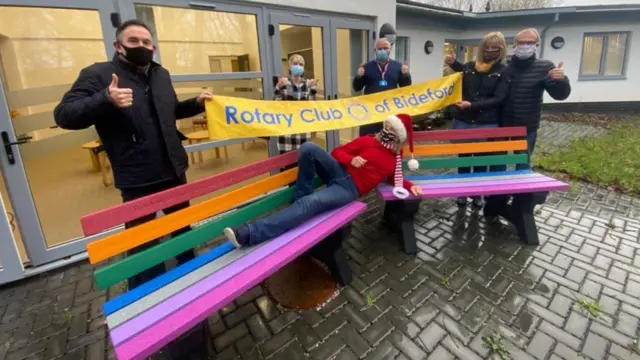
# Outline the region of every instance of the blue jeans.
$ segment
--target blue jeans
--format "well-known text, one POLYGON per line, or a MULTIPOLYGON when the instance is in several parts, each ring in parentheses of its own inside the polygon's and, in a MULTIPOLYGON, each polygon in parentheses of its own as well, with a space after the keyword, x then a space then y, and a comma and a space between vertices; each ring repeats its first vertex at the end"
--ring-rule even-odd
MULTIPOLYGON (((497 128, 499 124, 495 123, 486 124, 484 123, 479 124, 477 123, 470 123, 460 120, 454 119, 452 125, 452 129, 474 129, 493 128, 497 128)), ((488 166, 477 166, 472 169, 469 167, 462 167, 458 168, 458 174, 465 174, 473 172, 475 173, 488 172, 488 166)), ((476 142, 487 141, 487 139, 475 139, 473 140, 452 141, 452 143, 463 143, 476 142)), ((460 157, 491 155, 492 154, 484 154, 463 154, 457 155, 460 157)))
POLYGON ((255 245, 274 238, 298 226, 319 214, 345 205, 356 200, 359 196, 359 192, 353 180, 346 170, 326 151, 314 143, 306 141, 298 151, 298 176, 295 184, 294 201, 292 205, 254 223, 247 225, 248 234, 237 234, 238 240, 244 245, 255 245), (314 192, 313 181, 316 173, 326 185, 324 189, 314 192))
POLYGON ((527 151, 517 151, 514 153, 524 153, 528 154, 528 164, 516 164, 516 170, 530 170, 531 157, 534 150, 537 138, 537 129, 532 130, 528 128, 526 137, 527 143, 527 151))

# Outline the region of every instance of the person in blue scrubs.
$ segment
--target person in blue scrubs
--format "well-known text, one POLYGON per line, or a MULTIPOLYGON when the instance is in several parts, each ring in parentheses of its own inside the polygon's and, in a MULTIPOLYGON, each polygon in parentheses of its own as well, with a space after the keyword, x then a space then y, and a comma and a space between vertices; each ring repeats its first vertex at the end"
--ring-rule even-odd
MULTIPOLYGON (((376 93, 388 90, 411 85, 412 81, 408 66, 390 58, 391 46, 390 42, 385 37, 377 40, 375 47, 376 51, 376 58, 366 63, 359 68, 356 75, 353 80, 353 89, 357 92, 364 90, 364 95, 376 93)), ((360 136, 378 133, 382 130, 383 122, 365 125, 360 127, 359 132, 360 136)))

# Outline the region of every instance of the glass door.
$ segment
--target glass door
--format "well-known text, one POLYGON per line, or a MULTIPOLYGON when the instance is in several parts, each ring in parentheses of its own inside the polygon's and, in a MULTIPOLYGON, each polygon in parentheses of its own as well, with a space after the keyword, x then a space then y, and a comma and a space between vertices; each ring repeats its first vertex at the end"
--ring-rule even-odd
MULTIPOLYGON (((104 157, 98 155, 97 136, 93 128, 79 131, 68 131, 57 128, 53 119, 53 109, 78 76, 81 69, 94 63, 109 60, 113 54, 114 29, 110 21, 110 15, 114 10, 113 2, 100 0, 0 0, 0 119, 0 132, 3 145, 0 154, 3 182, 0 188, 4 204, 0 222, 5 222, 5 215, 14 229, 10 238, 15 238, 21 261, 35 266, 67 257, 84 251, 88 239, 83 238, 79 220, 82 215, 116 204, 119 200, 119 193, 112 187, 105 186, 109 179, 103 177, 102 169, 108 168, 108 164, 98 162, 104 157)), ((11 248, 0 229, 2 249, 11 248)))
MULTIPOLYGON (((275 90, 279 77, 287 77, 289 73, 289 59, 295 55, 303 56, 305 72, 304 76, 308 79, 315 79, 317 83, 317 93, 316 100, 333 99, 332 71, 330 53, 331 49, 330 42, 330 19, 319 18, 314 15, 293 11, 272 11, 270 15, 270 27, 273 31, 271 42, 274 61, 273 75, 270 85, 275 90)), ((313 141, 329 150, 335 146, 330 132, 312 134, 313 141)))
MULTIPOLYGON (((342 99, 360 95, 360 93, 354 91, 352 84, 353 80, 360 65, 370 60, 373 54, 374 44, 372 37, 375 25, 372 20, 364 19, 331 19, 331 33, 332 37, 331 42, 332 49, 333 89, 334 98, 340 98, 342 99)), ((359 136, 359 127, 331 131, 331 135, 336 146, 350 141, 359 136)))

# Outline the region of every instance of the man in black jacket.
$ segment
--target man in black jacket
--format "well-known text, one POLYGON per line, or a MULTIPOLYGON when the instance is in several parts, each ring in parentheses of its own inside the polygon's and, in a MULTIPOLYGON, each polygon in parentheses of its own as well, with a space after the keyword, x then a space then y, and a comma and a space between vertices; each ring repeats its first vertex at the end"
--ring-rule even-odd
MULTIPOLYGON (((556 67, 551 61, 537 58, 536 53, 540 39, 538 31, 533 28, 520 31, 515 37, 514 55, 504 75, 508 77, 511 84, 509 93, 502 110, 502 126, 527 126, 528 154, 530 158, 534 150, 541 117, 544 90, 546 90, 554 100, 564 100, 568 98, 571 92, 571 87, 568 79, 564 73, 562 61, 556 67)), ((515 168, 521 170, 530 168, 529 164, 520 164, 515 168)))
MULTIPOLYGON (((111 163, 116 187, 120 190, 124 203, 186 183, 186 171, 188 167, 188 158, 182 143, 184 136, 177 129, 176 120, 195 116, 204 111, 204 100, 212 98, 212 93, 205 91, 196 98, 178 102, 168 71, 152 60, 155 49, 150 29, 141 21, 131 20, 121 24, 116 31, 115 54, 111 61, 94 64, 82 70, 78 78, 54 110, 54 117, 57 125, 64 129, 77 130, 95 127, 111 163)), ((159 264, 127 280, 130 290, 166 272, 164 264, 159 264)), ((125 229, 153 220, 156 214, 149 215, 125 223, 125 229)), ((189 201, 162 210, 167 214, 189 207, 189 201)), ((193 250, 176 256, 179 264, 194 258, 193 250)), ((154 245, 150 243, 134 249, 131 254, 154 245)), ((171 236, 176 236, 191 229, 187 227, 174 232, 171 236)))

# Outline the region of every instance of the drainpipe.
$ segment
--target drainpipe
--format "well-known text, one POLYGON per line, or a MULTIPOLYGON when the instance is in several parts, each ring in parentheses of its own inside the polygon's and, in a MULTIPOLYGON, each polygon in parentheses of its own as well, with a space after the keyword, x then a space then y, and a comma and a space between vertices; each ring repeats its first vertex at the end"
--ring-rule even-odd
POLYGON ((546 33, 549 28, 557 23, 558 23, 560 15, 559 13, 555 13, 554 19, 552 23, 548 25, 544 28, 542 30, 540 33, 540 41, 541 45, 539 58, 542 59, 544 58, 544 52, 546 45, 546 33))

